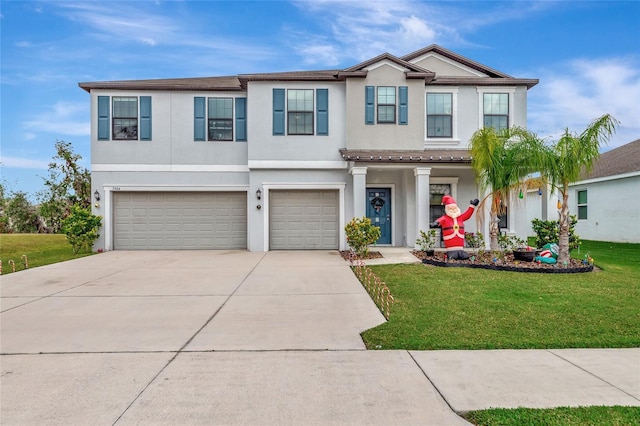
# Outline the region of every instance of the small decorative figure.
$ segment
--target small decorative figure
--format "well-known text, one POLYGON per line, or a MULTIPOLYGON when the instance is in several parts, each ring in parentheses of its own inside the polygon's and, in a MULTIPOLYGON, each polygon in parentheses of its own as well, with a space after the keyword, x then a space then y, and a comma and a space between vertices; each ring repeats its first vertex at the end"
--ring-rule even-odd
POLYGON ((464 241, 465 235, 463 223, 473 215, 476 207, 479 203, 478 199, 471 200, 470 205, 463 214, 452 196, 448 195, 443 195, 442 202, 445 207, 445 214, 430 225, 433 227, 441 227, 444 241, 447 252, 448 258, 458 260, 464 260, 469 259, 469 254, 464 249, 464 241))
POLYGON ((535 259, 538 263, 553 264, 557 263, 557 258, 559 250, 558 244, 552 243, 548 243, 543 246, 543 249, 540 253, 535 259))

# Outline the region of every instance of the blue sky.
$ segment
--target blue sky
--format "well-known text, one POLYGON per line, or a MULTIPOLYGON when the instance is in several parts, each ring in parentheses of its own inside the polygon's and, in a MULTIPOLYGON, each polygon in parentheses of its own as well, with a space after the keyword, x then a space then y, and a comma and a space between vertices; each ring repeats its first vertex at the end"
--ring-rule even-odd
POLYGON ((434 43, 515 77, 541 79, 529 93, 528 129, 552 138, 566 128, 579 132, 602 113, 610 113, 622 123, 608 149, 640 138, 640 1, 449 1, 433 2, 411 1, 170 1, 1 1, 0 17, 1 39, 1 147, 0 156, 2 179, 11 191, 26 191, 34 202, 43 185, 56 140, 71 142, 76 152, 83 156, 82 166, 90 168, 89 95, 77 86, 77 82, 231 75, 246 73, 345 68, 385 52, 400 56, 434 43))

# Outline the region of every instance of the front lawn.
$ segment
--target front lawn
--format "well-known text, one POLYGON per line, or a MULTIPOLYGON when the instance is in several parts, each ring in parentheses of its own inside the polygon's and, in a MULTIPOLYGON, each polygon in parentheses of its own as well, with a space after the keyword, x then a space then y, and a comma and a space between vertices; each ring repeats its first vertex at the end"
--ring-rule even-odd
POLYGON ((368 349, 408 349, 419 350, 452 349, 541 348, 607 348, 640 347, 640 244, 622 244, 584 241, 580 252, 573 255, 580 258, 588 252, 601 271, 577 274, 553 274, 508 272, 461 268, 442 268, 420 265, 386 265, 371 267, 387 284, 395 299, 389 322, 363 333, 363 338, 368 349))
POLYGON ((12 273, 12 268, 8 260, 14 260, 17 272, 25 269, 24 261, 21 257, 26 254, 29 268, 51 264, 82 257, 90 255, 92 253, 84 253, 74 254, 71 246, 67 241, 66 236, 61 234, 0 234, 0 258, 2 261, 2 274, 12 273))
POLYGON ((613 407, 596 406, 592 407, 564 407, 552 409, 532 409, 528 408, 508 409, 495 409, 469 412, 463 416, 474 425, 484 426, 498 425, 505 426, 538 425, 553 426, 591 426, 614 425, 637 425, 640 417, 640 407, 627 407, 617 406, 613 407))

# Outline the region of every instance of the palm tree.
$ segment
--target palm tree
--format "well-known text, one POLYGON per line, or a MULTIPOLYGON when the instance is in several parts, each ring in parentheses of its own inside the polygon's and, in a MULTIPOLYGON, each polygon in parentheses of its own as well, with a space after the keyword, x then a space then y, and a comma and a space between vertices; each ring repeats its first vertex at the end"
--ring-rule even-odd
POLYGON ((508 200, 512 192, 519 189, 523 191, 527 189, 527 182, 524 178, 530 173, 539 170, 543 159, 544 145, 535 135, 520 127, 513 127, 496 132, 493 127, 485 127, 475 132, 470 140, 471 164, 476 176, 476 180, 482 191, 491 191, 480 203, 478 213, 479 221, 483 220, 483 208, 486 202, 491 198, 489 233, 491 250, 499 249, 498 240, 498 216, 505 213, 505 204, 502 200, 508 200))
POLYGON ((598 157, 602 142, 606 145, 620 123, 608 113, 594 120, 580 135, 570 133, 567 128, 557 142, 546 149, 544 153, 545 159, 541 172, 547 177, 552 187, 557 190, 562 197, 559 219, 559 246, 558 263, 564 263, 569 261, 569 207, 568 203, 569 191, 569 185, 590 172, 595 161, 598 157))

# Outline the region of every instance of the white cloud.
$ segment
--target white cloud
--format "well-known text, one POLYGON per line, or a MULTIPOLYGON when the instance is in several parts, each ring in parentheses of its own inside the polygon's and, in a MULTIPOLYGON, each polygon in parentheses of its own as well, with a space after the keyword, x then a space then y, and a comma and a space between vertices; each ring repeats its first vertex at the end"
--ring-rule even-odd
POLYGON ((529 92, 529 128, 542 136, 550 136, 553 140, 566 129, 572 132, 581 132, 595 119, 607 113, 619 120, 621 124, 616 134, 612 139, 610 146, 615 147, 636 139, 640 136, 640 64, 634 58, 608 58, 606 59, 577 59, 540 71, 540 83, 529 92))
POLYGON ((3 167, 17 168, 38 169, 48 169, 48 161, 35 159, 31 158, 11 157, 4 156, 0 154, 0 165, 3 167))
POLYGON ((89 112, 89 105, 85 102, 64 102, 60 101, 53 105, 49 109, 35 115, 35 119, 26 121, 22 123, 23 127, 31 133, 51 132, 60 135, 86 136, 90 135, 89 112))

